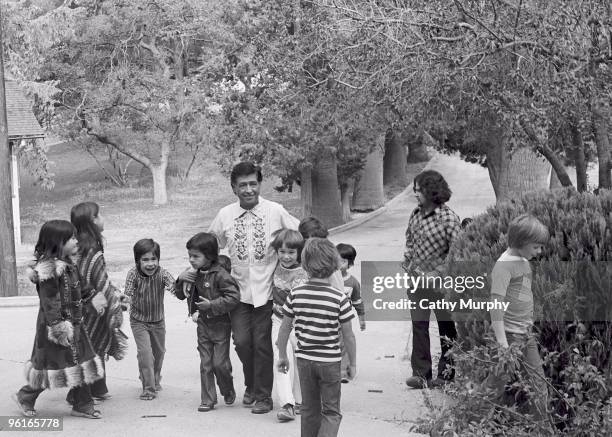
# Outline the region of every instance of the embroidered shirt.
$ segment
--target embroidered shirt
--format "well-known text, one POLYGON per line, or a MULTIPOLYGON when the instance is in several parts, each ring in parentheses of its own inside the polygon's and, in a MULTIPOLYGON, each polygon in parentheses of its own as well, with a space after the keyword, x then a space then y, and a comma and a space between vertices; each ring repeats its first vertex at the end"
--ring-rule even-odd
POLYGON ((435 271, 441 272, 452 242, 460 230, 460 218, 447 205, 440 205, 427 214, 423 214, 419 206, 411 214, 406 232, 406 242, 403 267, 408 273, 413 273, 418 268, 424 273, 435 271))
POLYGON ((499 258, 493 268, 491 275, 491 294, 494 299, 497 296, 502 298, 504 302, 508 302, 509 305, 503 316, 504 328, 507 332, 513 333, 524 334, 529 332, 534 319, 534 306, 533 295, 531 287, 532 283, 532 271, 529 262, 526 258, 509 254, 507 250, 499 258))
POLYGON ((124 293, 131 298, 130 313, 131 318, 143 322, 157 322, 164 319, 164 291, 168 291, 175 295, 175 281, 171 274, 160 266, 152 276, 147 276, 143 274, 134 266, 127 274, 124 293))
POLYGON ((232 274, 238 283, 240 289, 241 301, 259 307, 265 305, 271 298, 271 291, 273 276, 277 261, 276 251, 270 247, 271 235, 274 231, 284 228, 297 230, 300 221, 289 214, 282 205, 259 197, 258 205, 249 210, 242 208, 238 202, 229 205, 221 209, 210 226, 209 232, 214 234, 217 238, 220 248, 227 248, 232 262, 232 274))
POLYGON ((355 316, 348 298, 343 292, 331 287, 328 283, 315 280, 311 280, 304 284, 293 289, 287 298, 283 307, 284 315, 293 319, 297 341, 296 357, 314 361, 331 362, 341 361, 341 353, 339 335, 342 323, 348 322, 355 316))

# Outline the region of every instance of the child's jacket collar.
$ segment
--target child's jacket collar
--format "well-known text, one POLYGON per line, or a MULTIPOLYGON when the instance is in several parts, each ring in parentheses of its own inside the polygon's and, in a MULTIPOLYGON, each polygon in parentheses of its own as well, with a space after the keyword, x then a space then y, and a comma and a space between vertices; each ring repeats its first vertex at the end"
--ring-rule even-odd
POLYGON ((47 259, 39 260, 34 266, 29 268, 35 272, 38 280, 37 282, 42 282, 54 278, 61 276, 69 265, 66 261, 55 258, 51 259, 47 259))

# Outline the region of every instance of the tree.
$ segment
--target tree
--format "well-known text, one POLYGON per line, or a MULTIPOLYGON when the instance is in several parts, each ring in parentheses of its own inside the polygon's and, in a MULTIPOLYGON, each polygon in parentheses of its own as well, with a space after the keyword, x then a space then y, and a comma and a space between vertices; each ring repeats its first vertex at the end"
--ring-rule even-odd
MULTIPOLYGON (((472 136, 464 127, 490 120, 503 130, 503 142, 496 144, 510 151, 527 146, 547 159, 563 184, 571 183, 562 164, 569 157, 564 149, 550 148, 557 143, 552 127, 567 116, 567 108, 573 106, 574 114, 588 114, 592 127, 581 132, 583 146, 589 146, 590 139, 599 146, 598 157, 602 164, 599 186, 606 187, 609 170, 606 159, 606 117, 597 115, 604 101, 610 101, 610 84, 611 42, 609 37, 610 3, 604 0, 593 0, 585 2, 525 0, 517 3, 502 1, 489 2, 454 0, 427 1, 411 0, 401 2, 370 0, 357 1, 317 0, 317 5, 344 19, 335 21, 338 28, 350 21, 360 37, 345 45, 342 56, 347 62, 335 64, 346 67, 341 71, 343 85, 355 89, 370 89, 373 94, 382 96, 380 102, 411 121, 443 134, 437 137, 441 147, 447 150, 460 150, 465 156, 485 164, 488 144, 480 138, 469 141, 456 135, 457 131, 472 136), (365 51, 367 56, 357 57, 365 51)), ((585 119, 574 125, 584 127, 585 119)))
POLYGON ((369 211, 374 210, 383 206, 385 201, 383 187, 383 162, 385 134, 381 134, 372 148, 367 158, 365 166, 359 175, 356 182, 353 197, 353 209, 359 211, 369 211))
POLYGON ((402 186, 406 185, 407 181, 407 155, 406 138, 400 132, 390 129, 386 131, 385 140, 385 144, 383 170, 383 185, 394 184, 398 184, 402 186))
POLYGON ((284 2, 276 0, 265 2, 253 2, 243 5, 242 15, 236 18, 235 27, 238 39, 251 42, 235 52, 235 62, 229 63, 227 76, 231 78, 231 85, 217 96, 219 104, 224 108, 227 135, 218 141, 217 148, 228 157, 223 159, 228 164, 239 158, 249 157, 261 163, 283 179, 283 188, 287 189, 295 182, 301 184, 304 215, 316 211, 326 211, 326 225, 341 223, 348 218, 347 188, 358 171, 363 167, 382 119, 367 95, 339 86, 333 70, 337 34, 328 34, 325 30, 331 17, 310 2, 284 2), (318 177, 318 170, 329 167, 329 162, 336 162, 336 177, 318 177), (341 186, 344 211, 338 206, 341 186), (320 197, 316 193, 330 193, 320 197), (231 87, 242 88, 237 91, 231 87))
POLYGON ((233 7, 230 1, 223 10, 213 2, 190 0, 173 1, 155 0, 145 4, 115 1, 93 1, 71 2, 43 11, 34 6, 23 5, 21 12, 31 33, 13 46, 15 68, 20 69, 24 78, 32 82, 46 83, 54 88, 52 121, 62 135, 71 140, 90 145, 92 139, 118 151, 149 169, 153 177, 154 204, 167 202, 166 173, 170 154, 175 150, 203 142, 205 132, 194 128, 208 117, 206 95, 216 78, 208 76, 219 64, 219 55, 229 37, 224 33, 224 14, 233 7), (26 58, 24 53, 37 54, 26 58))

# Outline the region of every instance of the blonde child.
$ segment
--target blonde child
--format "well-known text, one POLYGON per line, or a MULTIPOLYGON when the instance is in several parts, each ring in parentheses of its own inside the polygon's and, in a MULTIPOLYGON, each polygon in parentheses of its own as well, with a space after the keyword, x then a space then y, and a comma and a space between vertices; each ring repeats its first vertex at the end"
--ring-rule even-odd
POLYGON ((546 416, 547 394, 547 386, 536 341, 532 331, 534 320, 534 305, 532 289, 532 271, 529 260, 541 254, 544 244, 548 241, 549 235, 548 228, 532 215, 525 214, 516 218, 510 223, 508 231, 508 249, 499 257, 492 271, 491 296, 492 301, 509 303, 507 310, 491 310, 492 327, 497 341, 505 349, 512 343, 523 343, 522 352, 523 372, 531 382, 534 391, 531 403, 536 418, 541 419, 546 416))
MULTIPOLYGON (((272 333, 272 341, 274 345, 274 360, 278 363, 279 351, 276 344, 283 317, 282 308, 291 290, 307 281, 307 275, 300 265, 301 259, 301 252, 304 245, 304 239, 298 231, 287 229, 281 229, 274 237, 271 246, 276 251, 279 261, 274 273, 272 294, 273 298, 272 333)), ((287 347, 287 353, 292 365, 288 373, 279 372, 275 365, 275 379, 277 392, 282 406, 277 415, 278 420, 282 422, 290 421, 295 419, 295 415, 299 413, 299 404, 301 400, 301 395, 294 352, 297 345, 295 334, 292 330, 287 347)))

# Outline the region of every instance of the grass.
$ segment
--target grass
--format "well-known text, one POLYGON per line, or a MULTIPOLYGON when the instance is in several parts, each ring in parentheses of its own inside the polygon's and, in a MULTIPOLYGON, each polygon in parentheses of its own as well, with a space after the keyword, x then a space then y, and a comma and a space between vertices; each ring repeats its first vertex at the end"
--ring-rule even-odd
MULTIPOLYGON (((109 181, 88 154, 69 144, 61 144, 50 149, 48 155, 56 185, 53 190, 46 191, 34 184, 35 180, 22 169, 20 177, 22 240, 29 252, 36 241, 40 227, 46 221, 52 219, 69 219, 71 207, 79 202, 93 201, 99 204, 105 224, 105 256, 111 280, 117 285, 122 286, 127 272, 133 265, 132 245, 140 238, 152 238, 159 242, 161 247, 161 264, 175 275, 187 265, 184 243, 195 233, 205 231, 220 208, 237 200, 229 185, 229 177, 221 173, 216 163, 211 160, 202 161, 192 172, 188 180, 182 181, 172 175, 168 179, 169 203, 156 207, 152 203, 153 194, 150 178, 139 166, 132 165, 130 173, 130 183, 128 187, 118 188, 109 181)), ((278 193, 273 187, 279 183, 275 177, 264 178, 261 195, 266 198, 281 203, 294 216, 301 217, 300 190, 296 185, 292 193, 278 193)), ((18 268, 19 295, 35 295, 35 289, 25 276, 25 267, 18 268)), ((385 188, 385 198, 389 200, 403 191, 405 187, 391 186, 385 188)), ((424 168, 425 163, 408 165, 408 181, 424 168)))

